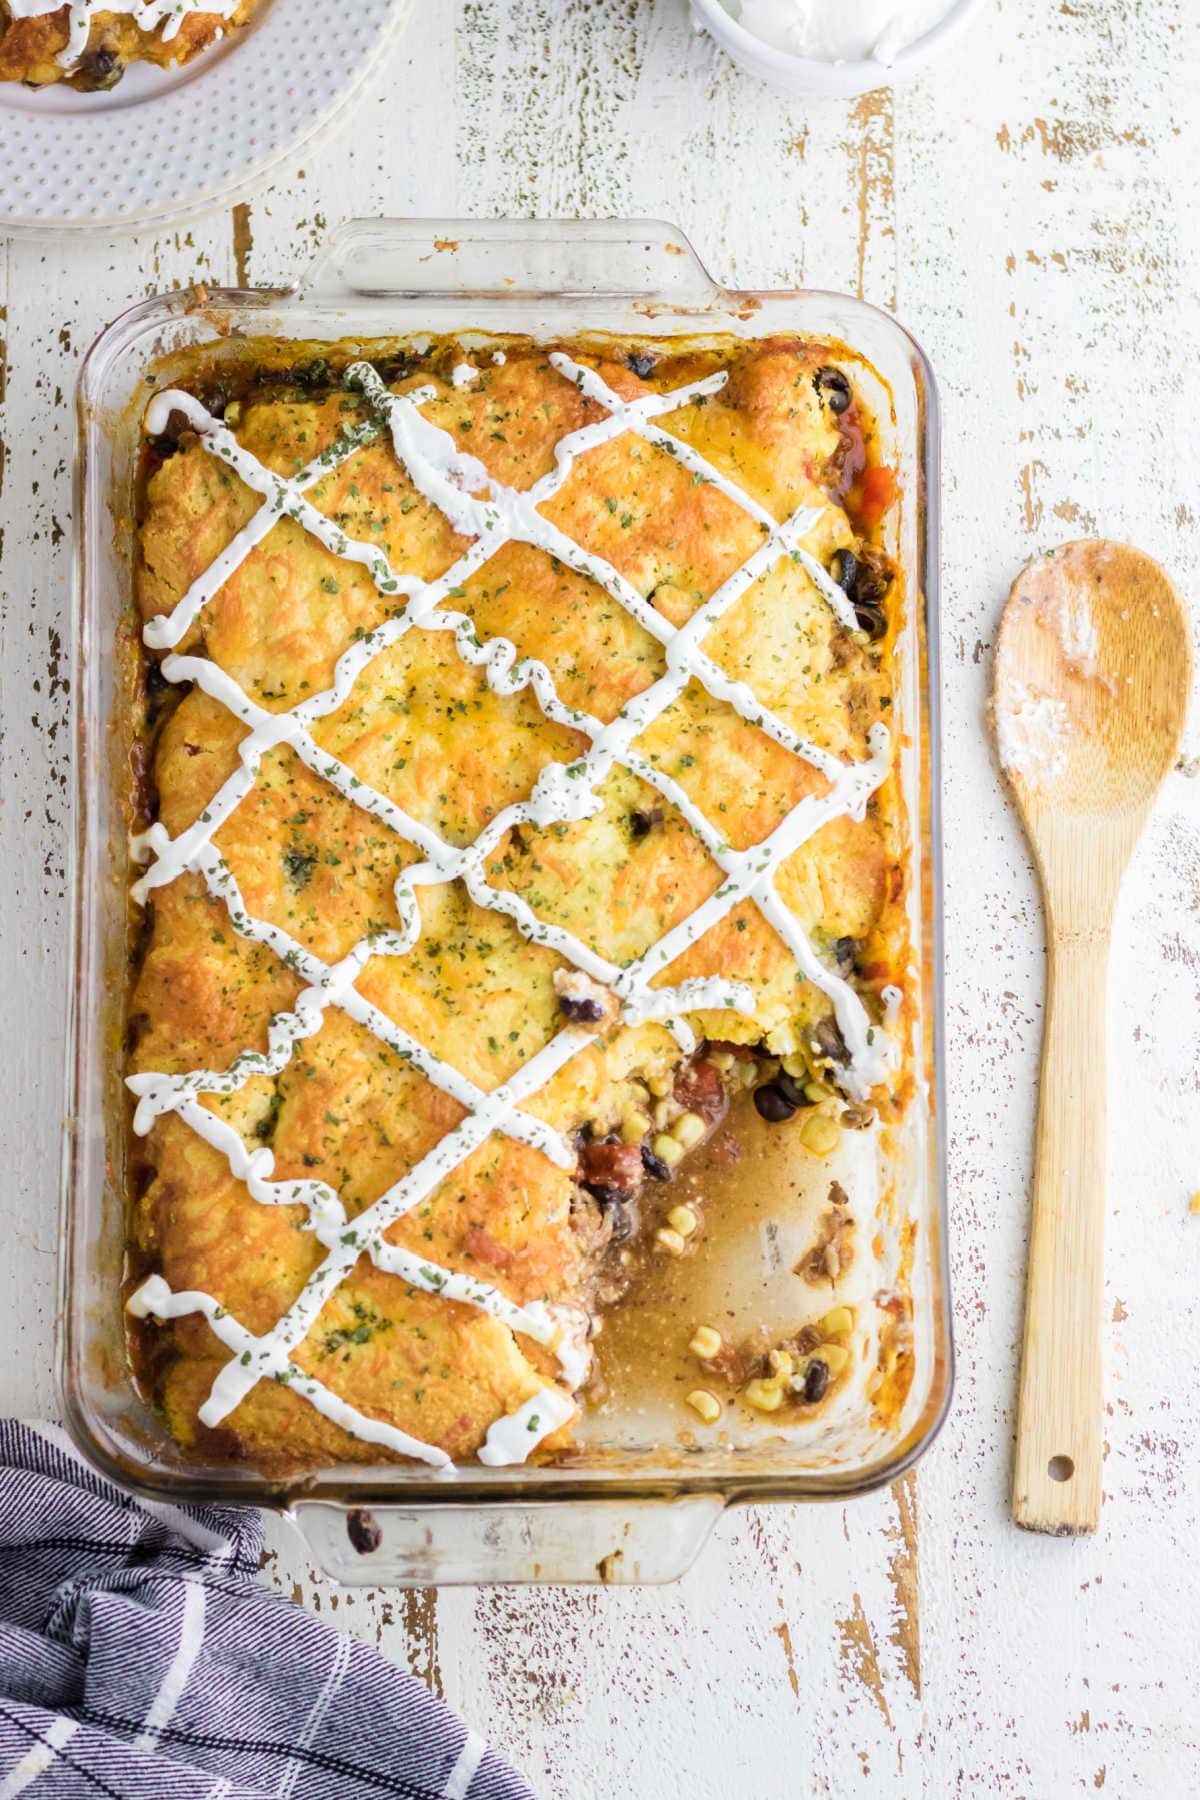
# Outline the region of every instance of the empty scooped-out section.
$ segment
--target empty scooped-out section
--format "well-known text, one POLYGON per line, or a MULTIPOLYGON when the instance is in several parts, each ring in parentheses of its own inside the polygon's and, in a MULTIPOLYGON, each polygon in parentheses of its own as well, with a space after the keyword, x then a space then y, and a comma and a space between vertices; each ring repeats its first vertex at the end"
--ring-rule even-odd
POLYGON ((581 1443, 629 1449, 675 1444, 694 1453, 762 1445, 765 1435, 801 1439, 819 1461, 824 1442, 843 1435, 848 1425, 870 1437, 867 1379, 875 1374, 880 1307, 896 1262, 891 1231, 877 1220, 881 1183, 878 1130, 846 1131, 835 1154, 823 1159, 805 1150, 799 1137, 802 1114, 783 1124, 766 1124, 747 1096, 737 1101, 724 1124, 672 1182, 647 1188, 644 1199, 645 1237, 630 1255, 628 1292, 604 1318, 596 1348, 598 1367, 578 1433, 581 1443), (771 1347, 842 1305, 854 1311, 850 1364, 822 1406, 808 1414, 792 1403, 767 1417, 740 1399, 755 1364, 771 1347), (742 1358, 740 1379, 730 1380, 688 1350, 697 1326, 713 1327, 742 1358), (655 1231, 679 1205, 692 1208, 699 1224, 682 1256, 656 1247, 655 1231), (709 1391, 723 1404, 719 1421, 707 1427, 685 1398, 696 1389, 709 1391))

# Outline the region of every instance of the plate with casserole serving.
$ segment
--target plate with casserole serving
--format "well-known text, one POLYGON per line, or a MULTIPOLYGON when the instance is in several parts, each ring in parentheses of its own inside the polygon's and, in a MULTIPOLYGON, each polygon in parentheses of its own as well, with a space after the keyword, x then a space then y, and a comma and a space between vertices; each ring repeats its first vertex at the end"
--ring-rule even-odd
POLYGON ((123 229, 163 224, 234 199, 329 124, 350 100, 407 10, 407 0, 358 0, 331 31, 327 7, 314 0, 132 0, 124 7, 83 0, 53 8, 41 0, 0 0, 0 227, 11 232, 123 229))
POLYGON ((734 1494, 850 1492, 892 1475, 932 1434, 949 1387, 937 1118, 927 650, 927 387, 903 434, 888 381, 913 383, 889 320, 828 296, 732 297, 706 283, 676 236, 613 243, 629 227, 382 227, 347 233, 303 300, 151 301, 105 335, 85 370, 84 712, 116 724, 117 763, 86 770, 84 853, 108 871, 82 891, 74 1111, 101 1129, 122 1228, 85 1229, 97 1201, 91 1128, 67 1161, 67 1400, 91 1452, 159 1491, 342 1494, 366 1478, 410 1507, 433 1494, 568 1499, 656 1484, 734 1494), (620 251, 653 264, 644 299, 579 292, 620 251), (106 1394, 74 1364, 102 1314, 111 1330, 106 1394), (88 1050, 106 1030, 126 1046, 119 1070, 88 1050), (88 667, 97 629, 118 649, 106 672, 88 667), (548 248, 571 292, 545 296, 548 248), (102 960, 113 977, 103 1006, 88 975, 102 960))

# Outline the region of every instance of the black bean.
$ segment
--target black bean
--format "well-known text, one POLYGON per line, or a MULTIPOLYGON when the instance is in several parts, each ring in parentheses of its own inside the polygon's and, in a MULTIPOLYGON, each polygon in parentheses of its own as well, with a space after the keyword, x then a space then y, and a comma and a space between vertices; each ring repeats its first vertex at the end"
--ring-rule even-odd
POLYGON ((793 1109, 797 1109, 809 1103, 804 1093, 802 1085, 782 1070, 773 1083, 793 1109))
POLYGON ((346 1522, 348 1536, 353 1548, 360 1553, 368 1554, 377 1550, 383 1542, 383 1531, 374 1515, 366 1509, 356 1508, 348 1513, 346 1522))
POLYGON ((840 548, 834 552, 830 562, 829 572, 834 582, 847 596, 854 597, 856 590, 859 562, 854 552, 847 548, 840 548))
MULTIPOLYGON (((228 410, 233 403, 233 398, 221 384, 207 384, 197 388, 196 397, 200 403, 215 419, 225 421, 228 410)), ((194 429, 186 420, 182 420, 180 430, 190 432, 194 429)), ((172 422, 176 416, 172 413, 172 422)))
POLYGON ((886 634, 886 618, 881 607, 874 604, 855 601, 854 606, 855 616, 859 628, 866 633, 870 640, 877 641, 886 634))
POLYGON ((850 1054, 836 1019, 831 1016, 819 1021, 813 1030, 812 1036, 815 1046, 822 1056, 834 1063, 844 1066, 850 1062, 850 1054))
POLYGON ((853 971, 859 947, 859 940, 849 936, 843 936, 836 940, 834 946, 835 960, 840 971, 853 971))
POLYGON ((77 83, 82 91, 97 92, 110 90, 121 80, 125 66, 116 51, 106 46, 101 46, 83 55, 78 66, 77 83))
POLYGON ((656 365, 656 357, 646 352, 632 353, 628 358, 628 366, 633 373, 642 379, 646 379, 653 371, 656 365))
POLYGON ((803 1397, 806 1403, 814 1404, 822 1399, 827 1390, 829 1382, 829 1368, 827 1363, 819 1358, 813 1358, 808 1364, 804 1382, 803 1397))
POLYGON ((854 594, 855 603, 876 607, 881 605, 892 585, 894 577, 894 569, 885 554, 866 546, 858 555, 854 594))
POLYGON ((592 1023, 601 1021, 604 1016, 604 1005, 597 999, 587 996, 576 997, 565 993, 559 996, 559 1009, 571 1021, 592 1023))
POLYGON ((635 1197, 632 1191, 605 1183, 584 1181, 582 1184, 585 1189, 597 1202, 603 1211, 627 1206, 635 1197))
POLYGON ((754 1103, 757 1111, 764 1120, 773 1123, 784 1122, 792 1117, 797 1109, 778 1082, 773 1081, 759 1086, 754 1092, 754 1103))
POLYGON ((650 1149, 648 1145, 643 1144, 641 1151, 642 1163, 647 1173, 654 1179, 660 1181, 667 1181, 671 1179, 671 1168, 650 1149))
POLYGON ((622 1244, 637 1236, 639 1229, 639 1218, 635 1199, 606 1210, 606 1216, 611 1218, 611 1233, 609 1241, 616 1246, 622 1244))
MULTIPOLYGON (((186 415, 179 409, 172 409, 168 417, 164 431, 147 440, 155 455, 163 459, 175 453, 180 447, 180 441, 183 435, 192 429, 186 415)), ((203 396, 201 396, 202 404, 207 404, 203 396)))
POLYGON ((819 397, 835 415, 840 415, 848 409, 852 400, 852 391, 848 378, 841 370, 831 365, 825 365, 817 369, 813 377, 813 385, 819 397))
POLYGON ((412 372, 414 364, 425 359, 422 351, 376 359, 373 364, 382 382, 389 386, 408 376, 412 372))
POLYGON ((635 810, 630 817, 630 828, 633 836, 640 839, 646 837, 654 827, 662 823, 664 817, 663 808, 655 807, 648 810, 635 810))

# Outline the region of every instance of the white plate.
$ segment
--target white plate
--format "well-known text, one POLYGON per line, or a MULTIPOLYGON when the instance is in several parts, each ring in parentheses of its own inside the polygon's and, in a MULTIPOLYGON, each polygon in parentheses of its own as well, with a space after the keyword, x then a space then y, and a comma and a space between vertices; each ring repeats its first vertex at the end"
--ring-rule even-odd
POLYGON ((117 231, 163 224, 228 203, 265 178, 277 164, 328 126, 351 100, 407 11, 410 0, 359 0, 331 7, 328 0, 266 0, 251 24, 179 70, 134 63, 111 93, 80 94, 60 83, 34 92, 17 83, 0 83, 0 229, 13 233, 60 233, 68 230, 117 231))

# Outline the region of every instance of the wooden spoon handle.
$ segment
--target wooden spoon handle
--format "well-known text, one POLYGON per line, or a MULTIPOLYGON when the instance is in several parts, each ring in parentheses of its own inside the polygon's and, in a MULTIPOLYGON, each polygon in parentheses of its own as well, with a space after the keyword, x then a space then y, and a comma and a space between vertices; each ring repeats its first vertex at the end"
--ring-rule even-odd
POLYGON ((1101 1501, 1103 1240, 1106 1198, 1106 992, 1108 932, 1096 930, 1051 936, 1047 1019, 1043 1043, 1032 1228, 1029 1257, 1012 1514, 1021 1527, 1061 1535, 1091 1532, 1098 1527, 1101 1501))

